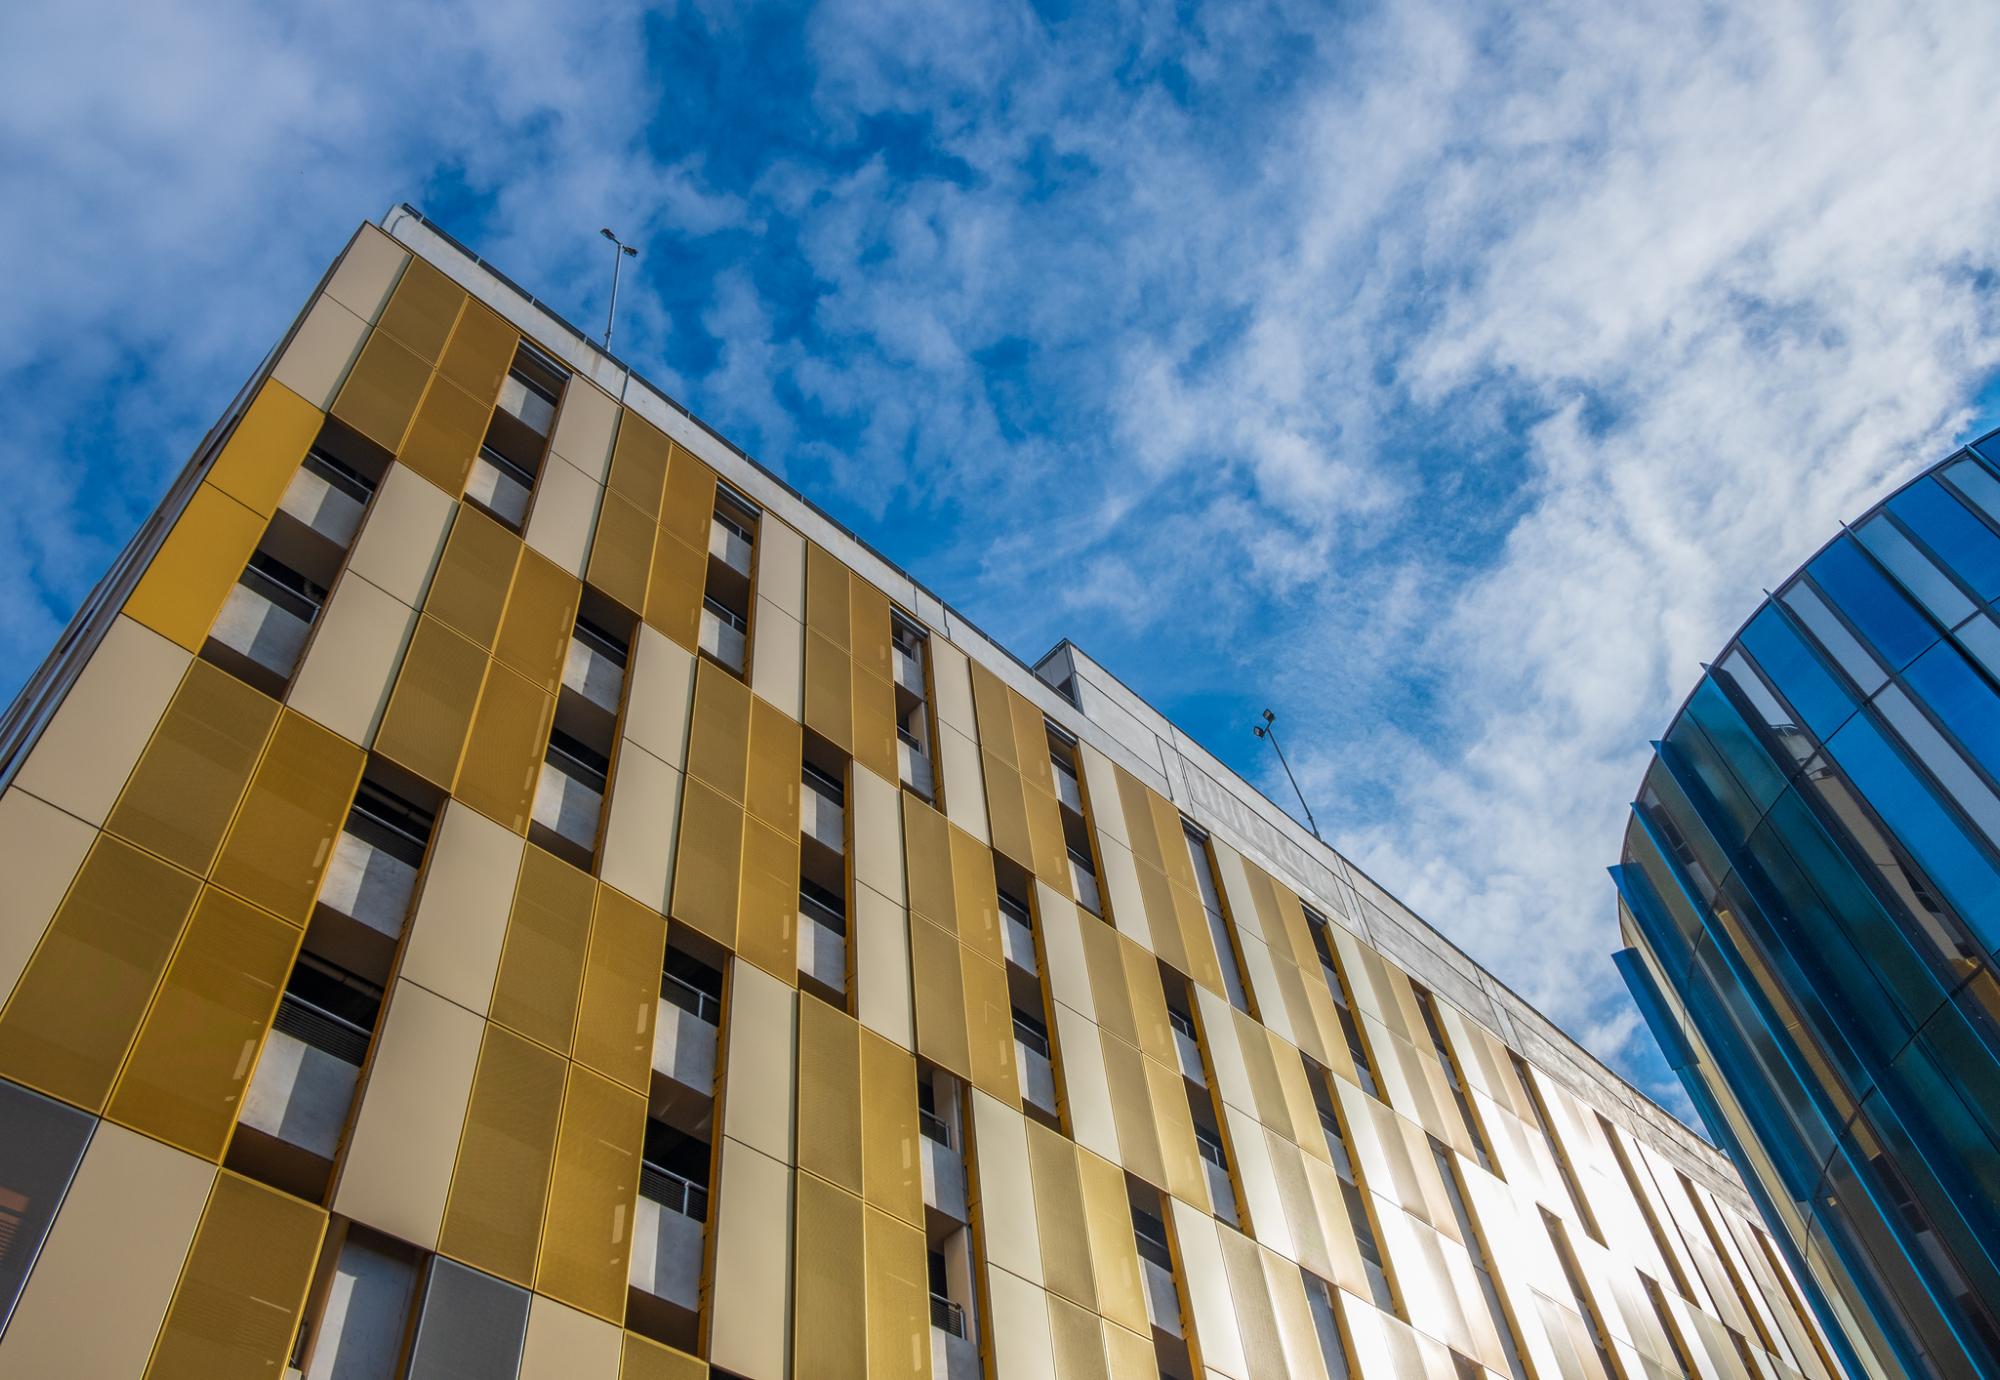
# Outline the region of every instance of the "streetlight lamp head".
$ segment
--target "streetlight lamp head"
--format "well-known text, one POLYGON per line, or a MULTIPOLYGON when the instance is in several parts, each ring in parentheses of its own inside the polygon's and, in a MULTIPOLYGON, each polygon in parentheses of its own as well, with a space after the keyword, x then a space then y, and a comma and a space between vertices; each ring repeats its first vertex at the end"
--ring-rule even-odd
POLYGON ((627 256, 637 257, 640 251, 635 247, 621 245, 622 252, 627 256))
POLYGON ((604 237, 616 243, 616 237, 608 227, 605 227, 600 229, 600 234, 604 237))
POLYGON ((1253 733, 1261 739, 1266 736, 1266 728, 1262 725, 1253 725, 1253 733))
POLYGON ((1275 717, 1273 712, 1267 708, 1263 712, 1262 717, 1267 724, 1273 722, 1275 717))

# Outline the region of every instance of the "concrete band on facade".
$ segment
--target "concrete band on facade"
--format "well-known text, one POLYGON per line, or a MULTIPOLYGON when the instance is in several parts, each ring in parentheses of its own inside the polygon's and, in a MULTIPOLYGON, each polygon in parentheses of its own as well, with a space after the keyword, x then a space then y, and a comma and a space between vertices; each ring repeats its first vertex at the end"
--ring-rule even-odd
POLYGON ((1729 1149, 1796 1265, 1871 1374, 1952 1377, 2000 1374, 2000 989, 1992 971, 2000 927, 2000 646, 2000 432, 1949 455, 1844 529, 1761 605, 1708 669, 1665 733, 1642 785, 1616 869, 1627 981, 1719 1142, 1729 1149))
POLYGON ((1031 668, 407 207, 357 236, 0 725, 0 840, 14 894, 0 930, 0 1181, 17 1199, 0 1268, 0 1373, 64 1375, 549 1376, 1447 1377, 1836 1376, 1839 1362, 1726 1163, 1067 642, 1031 668))

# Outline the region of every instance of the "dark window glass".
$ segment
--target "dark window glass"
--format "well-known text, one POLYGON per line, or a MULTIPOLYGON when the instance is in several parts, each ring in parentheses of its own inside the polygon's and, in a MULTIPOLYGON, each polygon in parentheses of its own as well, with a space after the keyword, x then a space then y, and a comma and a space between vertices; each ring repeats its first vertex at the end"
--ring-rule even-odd
POLYGON ((81 1158, 96 1121, 90 1115, 1 1080, 0 1085, 0 1192, 0 1332, 4 1327, 81 1158))

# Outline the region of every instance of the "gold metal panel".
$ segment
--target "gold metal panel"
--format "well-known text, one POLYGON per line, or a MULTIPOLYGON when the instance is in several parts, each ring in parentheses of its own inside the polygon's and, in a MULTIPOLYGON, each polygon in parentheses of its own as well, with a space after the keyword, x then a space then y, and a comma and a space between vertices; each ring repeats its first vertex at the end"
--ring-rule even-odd
POLYGON ((1233 1310, 1250 1380, 1290 1380, 1276 1318, 1265 1286, 1262 1257, 1257 1244, 1223 1224, 1216 1232, 1233 1302, 1233 1310))
POLYGON ((1059 1002, 1052 1009, 1058 1079, 1057 1089, 1067 1131, 1078 1144, 1116 1161, 1120 1151, 1099 1032, 1094 1024, 1059 1002))
POLYGON ((798 966, 797 931, 799 916, 799 837, 796 829, 784 831, 745 816, 738 905, 736 953, 789 984, 795 983, 798 966))
POLYGON ((735 949, 744 815, 741 806, 691 776, 685 783, 673 880, 672 915, 730 949, 735 949))
POLYGON ((1130 995, 1135 1032, 1142 1051, 1165 1066, 1178 1068, 1179 1052, 1169 1017, 1159 969, 1152 956, 1136 943, 1111 930, 1111 937, 1122 959, 1127 989, 1130 995))
POLYGON ((1098 1306, 1091 1261, 1089 1231, 1077 1229, 1087 1221, 1077 1162, 1078 1150, 1067 1138, 1036 1121, 1026 1123, 1028 1156, 1033 1177, 1034 1207, 1038 1224, 1044 1287, 1094 1313, 1098 1306))
POLYGON ((489 517, 466 505, 457 510, 450 534, 422 610, 488 651, 492 649, 523 545, 520 539, 489 517))
POLYGON ((1027 1140, 1027 1120, 1018 1110, 1004 1106, 987 1095, 976 1092, 969 1095, 968 1201, 975 1230, 987 1266, 989 1286, 1001 1270, 1040 1287, 1042 1283, 1041 1250, 1027 1140))
POLYGON ((867 1375, 873 1380, 931 1380, 931 1334, 925 1237, 919 1228, 869 1206, 864 1209, 867 1375))
POLYGON ((1266 1249, 1260 1252, 1265 1286, 1279 1333, 1284 1359, 1283 1374, 1290 1380, 1325 1380, 1327 1373, 1314 1322, 1299 1270, 1274 1252, 1266 1249))
MULTIPOLYGON (((1150 1332, 1145 1301, 1145 1286, 1137 1253, 1124 1175, 1117 1165, 1081 1148, 1076 1153, 1083 1210, 1082 1221, 1089 1245, 1097 1308, 1108 1319, 1136 1332, 1150 1332)), ((1076 1231, 1073 1223, 1065 1230, 1076 1231)))
POLYGON ((1108 1374, 1112 1380, 1155 1380, 1158 1374, 1157 1353, 1149 1331, 1143 1334, 1129 1330, 1106 1319, 1102 1329, 1108 1366, 1108 1374))
POLYGON ((1143 786, 1144 797, 1153 817, 1154 827, 1161 846, 1161 866, 1172 884, 1198 894, 1198 884, 1194 871, 1194 864, 1178 810, 1167 798, 1143 786))
POLYGON ((298 925, 309 916, 334 840, 341 828, 365 761, 365 754, 343 738, 287 710, 281 715, 213 871, 214 882, 298 925))
POLYGON ((890 601, 886 593, 857 574, 851 579, 849 594, 850 653, 857 669, 886 683, 892 675, 890 601))
POLYGON ((1192 1117, 1183 1080, 1178 1070, 1141 1056, 1142 1069, 1150 1094, 1158 1135, 1166 1188, 1176 1197, 1209 1212, 1212 1207, 1206 1172, 1195 1143, 1192 1117))
POLYGON ((646 1101, 639 1093, 601 1078, 580 1065, 570 1067, 535 1285, 536 1291, 618 1324, 623 1319, 646 1101))
POLYGON ((1101 1045, 1108 1078, 1114 1119, 1117 1129, 1121 1165, 1128 1171, 1156 1187, 1166 1188, 1167 1179, 1152 1107, 1144 1056, 1133 1046, 1101 1030, 1101 1045))
POLYGON ((205 482, 233 498, 262 517, 270 517, 324 421, 324 414, 315 406, 273 379, 264 383, 209 470, 205 482))
POLYGON ((369 336, 331 407, 331 414, 391 453, 400 451, 407 428, 432 375, 428 359, 412 351, 380 329, 369 336))
POLYGON ((961 947, 953 936, 928 921, 918 918, 910 926, 918 1053, 965 1079, 972 1076, 960 962, 961 947))
POLYGON ((198 651, 263 531, 265 519, 216 488, 205 483, 197 488, 123 607, 126 614, 189 651, 198 651))
POLYGON ((796 1174, 796 1226, 794 1260, 793 1375, 803 1380, 866 1380, 867 1358, 866 1268, 856 1269, 856 1262, 865 1260, 862 1199, 801 1171, 796 1174))
POLYGON ((896 727, 894 691, 888 679, 867 673, 860 661, 852 662, 851 699, 853 754, 856 761, 886 781, 899 780, 898 742, 896 727))
MULTIPOLYGON (((989 750, 982 750, 982 757, 990 831, 994 849, 1025 868, 1034 871, 1034 850, 1019 773, 989 750)), ((1067 895, 1068 887, 1065 878, 1060 889, 1067 895)))
POLYGON ((1274 1159, 1283 1155, 1291 1168, 1302 1174, 1297 1149, 1236 1108, 1224 1109, 1225 1138, 1229 1147, 1232 1187, 1238 1193, 1243 1211, 1243 1230, 1291 1259, 1298 1258, 1283 1200, 1278 1189, 1274 1159))
MULTIPOLYGON (((1266 1030, 1245 1013, 1232 1007, 1228 1010, 1236 1027, 1238 1040, 1256 1105, 1254 1111, 1257 1119, 1265 1125, 1287 1132, 1291 1130, 1290 1112, 1277 1074, 1274 1047, 1266 1030)), ((1287 1051, 1288 1057, 1296 1064, 1296 1052, 1287 1051)))
POLYGON ((907 791, 901 794, 904 836, 904 851, 909 907, 916 914, 956 934, 955 854, 951 829, 945 817, 907 791))
POLYGON ((711 662, 703 661, 698 666, 691 728, 687 751, 687 772, 690 781, 704 783, 740 806, 744 802, 749 750, 751 694, 747 686, 711 662))
POLYGON ((465 293, 445 274, 421 258, 411 258, 380 317, 379 328, 395 336, 427 362, 437 360, 467 299, 465 293))
POLYGON ((648 622, 690 653, 699 650, 699 632, 707 562, 705 551, 688 546, 663 529, 654 544, 645 615, 648 622))
POLYGON ((574 1059, 632 1088, 644 1090, 649 1084, 653 1041, 667 928, 661 916, 609 887, 600 885, 586 963, 574 1047, 574 1059))
POLYGON ((1004 962, 994 865, 990 851, 974 837, 955 826, 947 826, 958 937, 975 955, 993 962, 1004 962))
POLYGON ((587 582, 636 614, 644 613, 658 527, 653 519, 627 501, 608 491, 604 496, 591 545, 586 575, 587 582))
POLYGON ((1184 969, 1193 980, 1212 991, 1225 992, 1215 944, 1199 894, 1193 887, 1173 884, 1170 873, 1169 897, 1180 933, 1185 962, 1184 969))
POLYGON ((591 927, 595 887, 590 875, 530 844, 525 850, 510 913, 504 948, 490 1006, 491 1019, 565 1056, 570 1054, 591 927))
POLYGON ((398 450, 396 459, 455 499, 462 496, 470 467, 483 442, 492 412, 491 399, 481 400, 442 376, 432 377, 398 450))
MULTIPOLYGON (((1135 858, 1136 870, 1147 931, 1155 954, 1178 971, 1193 977, 1177 911, 1173 889, 1160 869, 1135 858)), ((1210 991, 1220 992, 1219 981, 1202 984, 1210 991)))
POLYGON ((1289 1231, 1290 1247, 1286 1254, 1322 1278, 1333 1278, 1334 1270, 1302 1154, 1298 1149, 1273 1137, 1267 1141, 1273 1183, 1289 1231))
POLYGON ((1109 1380, 1100 1320, 1096 1314, 1083 1309, 1052 1292, 1048 1298, 1049 1321, 1057 1380, 1109 1380))
POLYGON ((1136 1048, 1138 1036, 1128 975, 1119 934, 1109 926, 1088 920, 1080 920, 1080 931, 1098 1023, 1103 1030, 1136 1048))
POLYGON ((806 624, 808 632, 818 634, 841 652, 844 660, 851 646, 850 601, 851 572, 836 558, 817 544, 808 542, 806 549, 806 624))
POLYGON ((1023 799, 1034 873, 1061 894, 1074 900, 1067 843, 1064 835, 1058 802, 1053 794, 1035 787, 1031 782, 1024 782, 1023 799))
POLYGON ((961 962, 972 1081, 975 1085, 1008 1106, 1019 1108, 1020 1098, 1014 1056, 1014 1040, 1011 1003, 1004 966, 980 957, 970 948, 961 946, 961 962))
POLYGON ((218 1380, 222 1377, 277 1376, 286 1364, 327 1223, 326 1210, 226 1171, 217 1179, 146 1373, 147 1380, 218 1380))
POLYGON ((797 1013, 797 1163, 799 1167, 857 1196, 863 1189, 860 1027, 852 1018, 819 1000, 801 1000, 797 1013))
POLYGON ((490 663, 454 789, 454 796, 517 834, 527 833, 555 708, 554 697, 496 661, 490 663))
POLYGON ((1004 683, 986 666, 976 660, 969 663, 980 748, 1018 773, 1019 761, 1015 745, 1012 699, 1004 683))
POLYGON ((707 552, 715 507, 715 472, 676 443, 667 472, 660 521, 662 528, 691 549, 707 552))
POLYGON ((1024 784, 1053 798, 1056 789, 1046 723, 1042 711, 1024 696, 1010 689, 1008 693, 1019 767, 1024 784))
POLYGON ((486 1027, 438 1246, 442 1253, 525 1287, 531 1287, 562 1108, 568 1061, 540 1046, 491 1023, 486 1027))
POLYGON ((671 443, 664 433, 631 410, 620 408, 618 416, 618 426, 607 483, 608 490, 623 497, 650 519, 658 521, 662 494, 665 486, 671 443))
POLYGON ((698 1358, 663 1345, 648 1338, 628 1331, 624 1333, 619 1374, 619 1380, 706 1380, 710 1372, 707 1363, 698 1358))
POLYGON ((1200 1364, 1236 1378, 1249 1375, 1219 1242, 1216 1222, 1177 1199, 1171 1203, 1167 1220, 1176 1268, 1176 1283, 1181 1291, 1184 1317, 1191 1319, 1200 1364))
POLYGON ((448 786, 455 778, 460 754, 488 661, 484 650, 436 620, 427 616, 419 619, 376 739, 375 750, 438 786, 448 786))
POLYGON ((106 1112, 112 1119, 209 1160, 220 1159, 301 936, 299 929, 215 889, 204 892, 134 1045, 106 1112))
POLYGON ((0 875, 8 878, 8 905, 0 914, 0 1007, 4 1004, 45 933, 98 834, 92 827, 15 785, 0 795, 0 875))
POLYGON ((753 698, 750 710, 748 772, 744 802, 751 815, 773 828, 796 834, 799 828, 801 777, 801 730, 797 722, 764 699, 753 698))
POLYGON ((552 695, 558 692, 566 662, 580 594, 580 583, 566 571, 532 550, 524 549, 502 620, 495 654, 500 661, 552 695))
POLYGON ((923 1225, 923 1190, 916 1094, 916 1064, 910 1052, 865 1028, 860 1035, 861 1127, 863 1194, 865 1201, 916 1227, 923 1225))
POLYGON ((805 638, 804 724, 845 752, 853 753, 852 699, 852 667, 846 651, 810 627, 805 638))
POLYGON ((207 873, 279 710, 275 702, 207 662, 194 661, 106 823, 106 829, 198 874, 207 873))
POLYGON ((440 376, 448 378, 474 397, 490 401, 496 397, 515 356, 520 336, 504 319, 478 302, 468 299, 459 317, 438 367, 440 376))

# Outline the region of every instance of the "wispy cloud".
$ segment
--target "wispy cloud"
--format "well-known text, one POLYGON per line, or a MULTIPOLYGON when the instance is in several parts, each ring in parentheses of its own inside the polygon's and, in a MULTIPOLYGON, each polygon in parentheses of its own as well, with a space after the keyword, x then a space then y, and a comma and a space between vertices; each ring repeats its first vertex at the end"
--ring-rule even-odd
POLYGON ((620 341, 642 367, 1028 655, 1068 632, 1252 775, 1267 770, 1240 721, 1273 701, 1321 820, 1356 861, 1610 1059, 1667 1093, 1603 953, 1615 942, 1606 865, 1651 735, 1754 598, 1871 497, 1965 431, 2000 352, 1995 10, 1968 4, 1715 3, 1627 12, 1568 0, 1532 9, 1441 0, 1387 6, 822 3, 799 18, 782 8, 446 7, 30 4, 0 14, 0 251, 0 377, 34 406, 0 445, 16 501, 0 512, 0 643, 17 678, 355 220, 407 195, 580 321, 602 310, 601 222, 644 240, 620 341))

